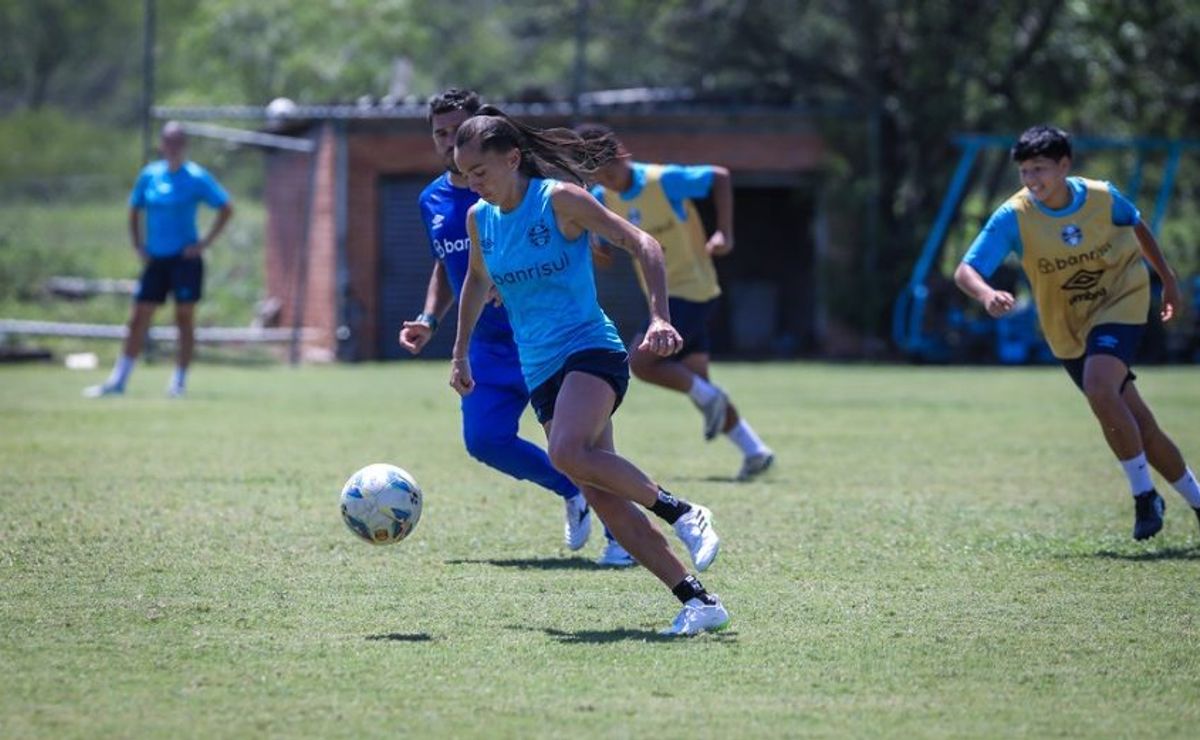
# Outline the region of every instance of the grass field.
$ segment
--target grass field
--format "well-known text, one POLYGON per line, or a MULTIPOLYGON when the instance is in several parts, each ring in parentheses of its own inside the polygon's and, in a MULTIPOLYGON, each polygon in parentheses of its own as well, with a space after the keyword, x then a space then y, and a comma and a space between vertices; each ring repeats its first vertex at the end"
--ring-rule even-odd
MULTIPOLYGON (((658 639, 678 605, 643 569, 610 572, 593 566, 599 536, 577 557, 561 545, 561 505, 551 495, 497 475, 468 459, 459 443, 457 406, 442 363, 291 369, 200 366, 186 401, 163 399, 168 366, 139 368, 126 398, 84 401, 78 389, 102 377, 45 367, 0 368, 0 737, 336 736, 493 737, 1049 736, 1194 737, 1200 725, 1200 533, 1194 514, 1168 489, 1167 528, 1147 545, 1132 542, 1129 493, 1082 401, 1059 369, 963 369, 779 364, 718 366, 719 377, 779 456, 778 468, 758 483, 729 483, 739 461, 730 444, 702 442, 699 416, 681 399, 636 383, 617 417, 617 445, 675 492, 710 505, 725 546, 703 582, 723 597, 735 619, 730 633, 687 640, 658 639), (349 472, 377 460, 411 469, 426 491, 425 513, 413 536, 393 548, 373 548, 354 539, 337 517, 337 493, 349 472)), ((1200 461, 1200 375, 1192 368, 1146 368, 1140 386, 1193 461, 1200 461)))

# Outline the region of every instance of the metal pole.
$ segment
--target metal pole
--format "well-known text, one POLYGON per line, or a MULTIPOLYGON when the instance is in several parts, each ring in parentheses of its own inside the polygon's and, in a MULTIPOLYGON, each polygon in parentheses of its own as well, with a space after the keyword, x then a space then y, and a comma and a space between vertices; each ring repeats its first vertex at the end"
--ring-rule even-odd
POLYGON ((586 60, 586 51, 589 38, 589 29, 588 24, 590 0, 577 0, 577 10, 574 64, 572 86, 572 112, 575 117, 579 116, 581 96, 585 90, 587 65, 586 60))
POLYGON ((143 0, 143 82, 141 114, 142 128, 143 162, 149 162, 153 154, 152 109, 154 99, 155 63, 155 53, 156 0, 143 0))

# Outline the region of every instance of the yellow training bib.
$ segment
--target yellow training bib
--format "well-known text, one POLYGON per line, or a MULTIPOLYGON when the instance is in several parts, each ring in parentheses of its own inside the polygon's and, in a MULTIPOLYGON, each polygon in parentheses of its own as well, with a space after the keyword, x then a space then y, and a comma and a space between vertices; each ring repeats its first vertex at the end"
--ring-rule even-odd
POLYGON ((1084 179, 1086 198, 1080 209, 1067 216, 1050 216, 1040 209, 1027 189, 1022 189, 1008 202, 1016 213, 1023 247, 1022 266, 1030 281, 1042 331, 1056 357, 1063 359, 1077 358, 1085 352, 1087 334, 1094 326, 1105 323, 1145 324, 1149 309, 1149 277, 1133 226, 1117 226, 1112 223, 1113 198, 1105 182, 1084 179))

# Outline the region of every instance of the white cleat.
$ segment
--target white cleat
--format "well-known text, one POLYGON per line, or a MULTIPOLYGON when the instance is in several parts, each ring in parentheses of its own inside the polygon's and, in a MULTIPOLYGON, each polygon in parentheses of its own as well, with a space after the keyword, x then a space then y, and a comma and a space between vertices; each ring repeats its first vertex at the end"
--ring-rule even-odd
POLYGON ((708 508, 695 504, 691 504, 691 509, 672 524, 677 535, 687 548, 698 571, 704 572, 718 555, 720 539, 711 525, 712 515, 708 508))
POLYGON ((98 398, 115 395, 121 395, 124 391, 124 387, 107 382, 101 384, 88 387, 82 390, 82 395, 87 398, 98 398))
POLYGON ((166 394, 167 398, 178 399, 185 397, 185 387, 181 386, 171 385, 166 388, 166 394))
POLYGON ((722 431, 727 419, 729 400, 725 393, 714 385, 716 395, 708 402, 699 406, 704 418, 704 439, 710 441, 722 431))
POLYGON ((623 568, 637 565, 636 560, 614 539, 608 539, 605 548, 596 563, 602 566, 623 568))
POLYGON ((565 510, 564 542, 571 551, 577 551, 585 545, 590 535, 592 519, 590 509, 583 495, 579 494, 564 500, 565 510))
POLYGON ((731 620, 727 611, 716 595, 712 594, 716 604, 708 604, 697 598, 690 599, 683 607, 670 626, 658 634, 669 636, 691 636, 704 632, 718 632, 729 627, 731 620))
POLYGON ((736 477, 736 481, 743 482, 748 481, 769 469, 774 461, 774 455, 771 450, 767 449, 762 452, 745 457, 742 465, 736 477))

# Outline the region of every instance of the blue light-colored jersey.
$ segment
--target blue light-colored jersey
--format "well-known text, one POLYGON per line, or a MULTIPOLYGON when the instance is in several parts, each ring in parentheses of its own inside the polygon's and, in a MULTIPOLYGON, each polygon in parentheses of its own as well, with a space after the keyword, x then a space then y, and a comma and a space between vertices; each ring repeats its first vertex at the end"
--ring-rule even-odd
MULTIPOLYGON (((429 184, 419 196, 419 209, 429 238, 431 255, 443 264, 455 297, 459 295, 469 267, 469 238, 466 225, 467 212, 479 198, 471 189, 457 187, 451 183, 449 173, 444 173, 429 184)), ((481 314, 472 338, 472 343, 479 342, 511 345, 513 341, 512 331, 505 309, 488 303, 481 314)))
POLYGON ((199 241, 196 222, 197 205, 202 202, 215 209, 220 208, 229 202, 229 196, 212 175, 200 165, 186 160, 176 172, 171 172, 165 159, 146 165, 140 173, 129 197, 129 207, 146 211, 145 249, 151 257, 169 257, 178 255, 187 247, 199 241))
POLYGON ((531 179, 522 203, 506 214, 497 206, 481 200, 475 210, 480 250, 487 269, 506 306, 520 355, 523 374, 528 388, 534 390, 562 367, 567 357, 580 350, 597 348, 625 350, 615 327, 598 304, 587 232, 570 242, 561 234, 552 206, 551 196, 558 184, 554 179, 531 179))
MULTIPOLYGON (((714 172, 713 166, 699 165, 689 166, 673 164, 659 165, 661 172, 660 184, 673 210, 681 221, 687 221, 688 216, 684 200, 707 198, 711 191, 714 172)), ((629 189, 619 194, 620 200, 627 201, 635 199, 642 193, 647 181, 647 168, 651 166, 645 163, 631 162, 632 183, 629 189)), ((591 193, 603 204, 606 190, 601 186, 594 186, 591 193)))
MULTIPOLYGON (((1020 258, 1023 254, 1023 246, 1016 212, 1011 204, 1006 202, 993 213, 962 259, 984 277, 990 276, 1003 262, 1009 253, 1014 253, 1020 258)), ((1067 181, 1072 197, 1072 202, 1062 209, 1054 210, 1034 199, 1033 203, 1045 215, 1057 218, 1071 216, 1080 210, 1086 202, 1087 189, 1082 177, 1068 177, 1067 181)), ((1112 212, 1112 223, 1116 226, 1135 226, 1140 220, 1140 213, 1136 206, 1111 183, 1105 183, 1113 197, 1112 212)))

